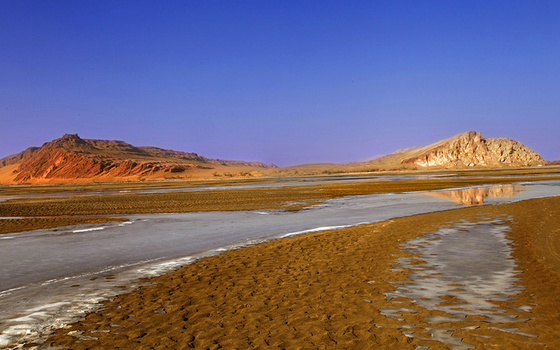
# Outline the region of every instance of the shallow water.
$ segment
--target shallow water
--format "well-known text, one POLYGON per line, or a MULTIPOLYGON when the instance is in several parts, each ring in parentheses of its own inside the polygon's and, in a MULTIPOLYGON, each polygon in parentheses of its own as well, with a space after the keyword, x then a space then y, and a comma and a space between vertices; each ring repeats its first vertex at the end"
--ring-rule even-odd
MULTIPOLYGON (((375 222, 397 217, 462 207, 446 194, 453 191, 435 191, 439 196, 427 195, 435 192, 389 194, 347 197, 330 200, 327 204, 319 205, 297 212, 287 212, 270 210, 262 211, 127 215, 130 221, 100 225, 80 226, 2 235, 0 242, 0 333, 0 347, 16 339, 34 339, 55 326, 69 322, 95 307, 95 303, 137 286, 139 278, 164 273, 192 261, 201 256, 216 254, 229 249, 285 236, 375 222)), ((512 191, 506 189, 508 185, 474 187, 485 193, 484 202, 492 204, 556 195, 560 195, 560 181, 549 181, 536 184, 524 184, 512 191), (500 194, 508 193, 505 197, 491 197, 500 194)), ((471 187, 466 192, 473 192, 471 187)))
MULTIPOLYGON (((493 329, 498 329, 497 324, 526 321, 516 316, 515 311, 531 311, 531 306, 509 307, 499 307, 495 302, 506 302, 523 289, 517 284, 519 271, 512 255, 511 241, 505 235, 510 229, 506 222, 507 218, 494 218, 476 222, 461 221, 420 238, 409 240, 401 247, 415 254, 415 258, 397 258, 398 267, 411 270, 408 276, 411 281, 394 282, 395 291, 386 294, 387 299, 395 302, 395 307, 381 310, 386 316, 407 322, 407 317, 403 310, 411 313, 419 313, 426 310, 443 312, 443 314, 426 316, 423 320, 431 326, 418 327, 431 335, 431 339, 440 341, 457 350, 469 349, 473 347, 461 341, 460 333, 469 317, 483 318, 484 322, 496 324, 493 329), (415 305, 402 310, 403 299, 415 305), (443 323, 457 325, 453 328, 438 326, 443 323)), ((401 327, 409 330, 405 333, 408 337, 423 339, 410 330, 420 325, 407 324, 401 327)), ((523 333, 514 328, 509 328, 509 332, 525 335, 529 341, 537 335, 523 333)))

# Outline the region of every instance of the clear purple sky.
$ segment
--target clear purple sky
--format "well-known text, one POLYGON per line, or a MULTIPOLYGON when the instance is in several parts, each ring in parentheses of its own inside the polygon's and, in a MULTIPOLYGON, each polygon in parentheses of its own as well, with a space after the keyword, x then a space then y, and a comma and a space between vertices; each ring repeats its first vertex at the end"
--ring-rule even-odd
POLYGON ((212 158, 270 161, 282 166, 315 162, 348 162, 394 151, 400 148, 425 145, 469 130, 481 131, 484 137, 508 137, 522 142, 550 160, 560 159, 560 1, 448 1, 311 1, 307 0, 249 1, 99 1, 2 0, 0 4, 0 158, 73 132, 87 138, 123 140, 138 146, 148 145, 198 153, 212 158))

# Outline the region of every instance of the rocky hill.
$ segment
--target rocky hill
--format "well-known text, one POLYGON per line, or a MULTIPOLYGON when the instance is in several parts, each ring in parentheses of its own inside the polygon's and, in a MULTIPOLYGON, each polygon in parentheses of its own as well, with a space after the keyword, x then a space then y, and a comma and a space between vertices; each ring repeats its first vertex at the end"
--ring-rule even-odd
POLYGON ((519 142, 505 138, 483 138, 480 133, 473 131, 469 131, 424 147, 413 149, 403 154, 401 164, 413 164, 424 168, 429 167, 471 167, 476 166, 491 167, 514 166, 532 166, 543 165, 546 163, 539 154, 523 145, 519 142))
POLYGON ((207 158, 194 153, 181 152, 153 147, 136 147, 122 141, 83 139, 76 134, 67 134, 60 138, 46 143, 39 147, 31 147, 20 153, 0 160, 0 182, 5 183, 52 183, 98 181, 111 181, 172 178, 205 177, 245 175, 259 176, 260 170, 272 167, 259 162, 231 161, 207 158))
POLYGON ((426 146, 403 149, 370 162, 354 165, 354 167, 387 170, 428 169, 461 169, 477 167, 484 168, 521 167, 545 165, 547 162, 537 153, 519 142, 506 138, 483 138, 479 132, 469 131, 434 143, 426 146))
POLYGON ((365 161, 342 164, 314 164, 302 165, 279 169, 272 172, 277 176, 335 174, 358 172, 387 171, 400 171, 430 169, 457 169, 480 168, 525 167, 549 164, 537 153, 519 142, 505 138, 483 138, 480 133, 469 131, 434 143, 426 146, 401 149, 385 156, 377 156, 365 161))

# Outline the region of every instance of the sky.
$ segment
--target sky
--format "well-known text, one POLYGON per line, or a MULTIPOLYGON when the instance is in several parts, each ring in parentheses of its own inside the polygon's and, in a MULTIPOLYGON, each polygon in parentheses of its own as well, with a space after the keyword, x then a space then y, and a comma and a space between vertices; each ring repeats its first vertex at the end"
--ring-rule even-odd
POLYGON ((560 1, 475 0, 415 1, 270 0, 124 1, 0 0, 0 158, 74 132, 87 139, 123 140, 136 146, 154 146, 224 159, 260 161, 285 166, 308 163, 357 161, 409 147, 422 146, 470 130, 480 131, 483 137, 507 137, 521 142, 551 161, 560 157, 560 1))

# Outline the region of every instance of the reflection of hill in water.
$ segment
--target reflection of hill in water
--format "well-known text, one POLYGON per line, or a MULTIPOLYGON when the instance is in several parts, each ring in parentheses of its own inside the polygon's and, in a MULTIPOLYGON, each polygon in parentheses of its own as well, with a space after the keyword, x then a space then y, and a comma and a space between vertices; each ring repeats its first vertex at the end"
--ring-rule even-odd
POLYGON ((468 188, 469 189, 455 190, 434 192, 428 193, 432 196, 452 201, 459 204, 471 205, 484 204, 484 198, 508 197, 521 192, 524 190, 523 186, 509 184, 507 185, 498 185, 490 187, 468 188))

